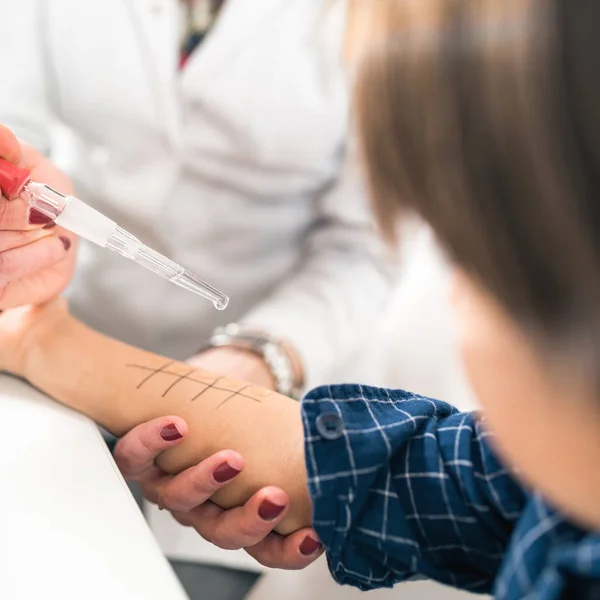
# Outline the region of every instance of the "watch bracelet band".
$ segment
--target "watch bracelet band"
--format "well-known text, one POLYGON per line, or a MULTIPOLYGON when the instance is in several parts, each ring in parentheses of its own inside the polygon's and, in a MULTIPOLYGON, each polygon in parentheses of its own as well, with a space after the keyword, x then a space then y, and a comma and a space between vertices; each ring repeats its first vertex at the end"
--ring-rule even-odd
POLYGON ((289 354, 280 341, 262 332, 247 330, 236 324, 230 324, 224 327, 217 328, 211 337, 209 343, 209 347, 214 348, 227 346, 248 351, 258 356, 264 361, 274 380, 276 391, 281 394, 297 400, 301 399, 303 388, 302 382, 296 382, 293 362, 289 354))

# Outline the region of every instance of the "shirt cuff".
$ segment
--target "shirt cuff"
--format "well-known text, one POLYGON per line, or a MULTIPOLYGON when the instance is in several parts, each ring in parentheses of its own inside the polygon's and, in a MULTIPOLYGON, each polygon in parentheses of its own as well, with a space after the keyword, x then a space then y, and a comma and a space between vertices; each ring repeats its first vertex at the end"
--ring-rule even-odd
MULTIPOLYGON (((338 549, 344 545, 347 521, 346 508, 352 492, 352 477, 353 471, 347 446, 343 434, 344 424, 342 412, 334 400, 335 393, 332 386, 315 389, 304 398, 302 405, 302 412, 305 440, 305 457, 307 469, 309 490, 313 503, 313 526, 317 532, 321 541, 329 552, 336 553, 338 549)), ((352 386, 334 386, 340 388, 347 388, 352 386)), ((344 395, 351 395, 346 390, 344 395)))
POLYGON ((381 569, 376 561, 369 560, 369 553, 359 539, 365 532, 361 531, 360 515, 365 505, 366 496, 385 472, 388 450, 381 435, 373 435, 365 424, 371 422, 369 398, 377 394, 377 389, 354 385, 321 386, 307 394, 302 403, 302 414, 305 438, 305 456, 309 490, 313 505, 313 526, 326 550, 329 569, 334 580, 343 585, 351 585, 365 591, 382 587, 391 587, 401 581, 411 580, 417 573, 411 571, 381 569), (365 429, 365 435, 355 436, 349 441, 347 431, 355 431, 365 429))

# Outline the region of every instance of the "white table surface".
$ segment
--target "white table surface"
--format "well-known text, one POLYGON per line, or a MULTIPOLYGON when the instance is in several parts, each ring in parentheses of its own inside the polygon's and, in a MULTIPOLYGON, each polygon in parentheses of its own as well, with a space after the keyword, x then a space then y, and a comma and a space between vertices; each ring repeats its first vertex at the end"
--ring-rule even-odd
POLYGON ((183 600, 187 597, 146 524, 96 427, 86 418, 57 404, 23 382, 0 374, 0 597, 13 600, 35 600, 45 598, 100 600, 183 600))

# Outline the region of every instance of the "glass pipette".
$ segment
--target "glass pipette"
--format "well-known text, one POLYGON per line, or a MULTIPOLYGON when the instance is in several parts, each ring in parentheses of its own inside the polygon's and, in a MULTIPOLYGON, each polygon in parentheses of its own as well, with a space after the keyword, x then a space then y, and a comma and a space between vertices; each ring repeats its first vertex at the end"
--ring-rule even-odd
POLYGON ((29 170, 19 168, 0 158, 0 189, 5 197, 10 200, 21 196, 27 201, 30 207, 35 209, 66 229, 102 247, 111 249, 143 266, 179 286, 210 300, 218 310, 223 310, 227 307, 229 298, 180 265, 148 247, 113 221, 74 196, 65 195, 44 184, 31 181, 29 170))

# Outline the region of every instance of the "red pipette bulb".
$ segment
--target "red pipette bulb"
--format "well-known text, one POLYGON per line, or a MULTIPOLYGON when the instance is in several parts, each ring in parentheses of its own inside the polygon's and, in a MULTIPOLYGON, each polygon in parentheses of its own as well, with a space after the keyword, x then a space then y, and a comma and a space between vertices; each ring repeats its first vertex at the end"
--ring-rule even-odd
POLYGON ((18 197, 22 193, 23 189, 31 180, 30 173, 27 169, 20 168, 9 162, 3 159, 0 159, 0 190, 5 198, 12 200, 18 197))

